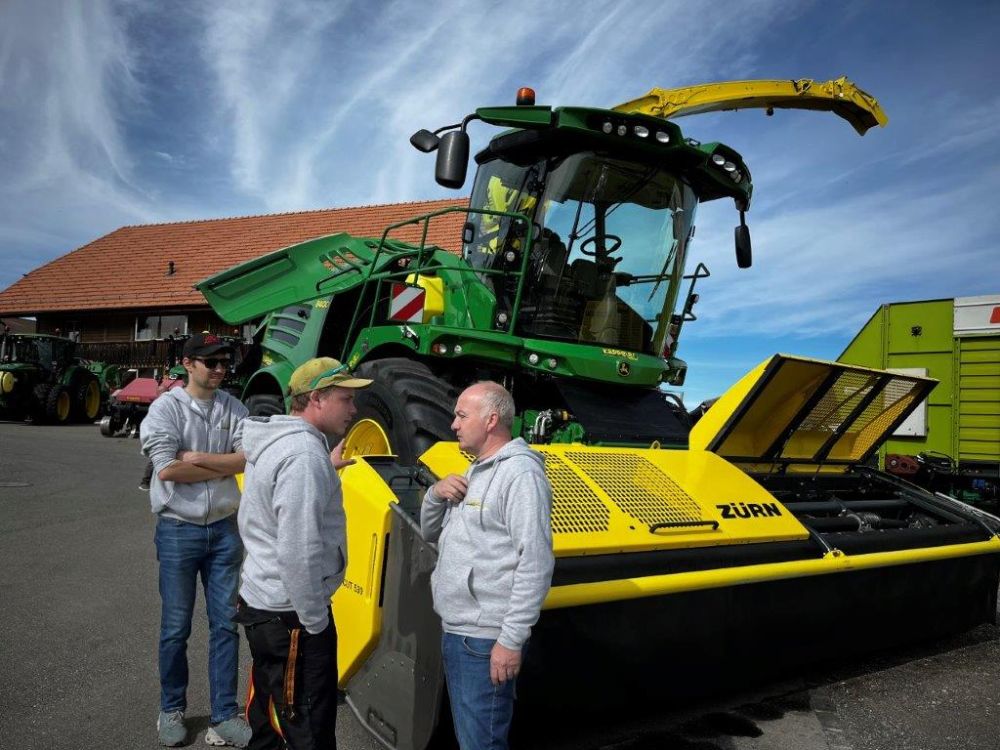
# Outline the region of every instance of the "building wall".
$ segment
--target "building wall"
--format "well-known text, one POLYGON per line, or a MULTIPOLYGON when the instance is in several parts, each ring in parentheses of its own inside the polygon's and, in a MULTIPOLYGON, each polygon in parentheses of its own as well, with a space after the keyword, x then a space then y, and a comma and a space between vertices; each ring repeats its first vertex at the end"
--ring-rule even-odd
MULTIPOLYGON (((208 308, 198 309, 150 309, 124 312, 120 311, 88 311, 41 314, 37 317, 39 333, 66 335, 77 331, 80 343, 124 343, 136 341, 137 322, 141 326, 150 317, 172 318, 179 315, 186 319, 186 330, 176 331, 180 334, 204 331, 228 335, 237 335, 237 329, 223 322, 208 308)), ((174 327, 167 327, 151 336, 152 339, 163 339, 174 333, 174 327)))
POLYGON ((148 333, 157 334, 143 340, 136 340, 137 325, 147 324, 151 318, 172 323, 180 316, 187 325, 176 331, 179 335, 205 331, 227 336, 239 336, 247 330, 228 325, 207 308, 169 309, 152 309, 132 311, 87 311, 64 313, 40 314, 37 319, 38 333, 72 336, 80 342, 78 353, 84 358, 116 364, 128 369, 136 369, 145 374, 152 369, 160 370, 176 356, 176 348, 170 343, 176 328, 169 325, 148 333))

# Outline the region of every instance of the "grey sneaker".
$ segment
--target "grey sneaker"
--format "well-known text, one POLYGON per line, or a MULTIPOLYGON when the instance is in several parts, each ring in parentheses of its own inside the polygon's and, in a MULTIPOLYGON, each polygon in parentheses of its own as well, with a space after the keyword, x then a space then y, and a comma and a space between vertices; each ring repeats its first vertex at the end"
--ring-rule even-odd
POLYGON ((244 748, 248 745, 251 735, 251 730, 243 715, 238 715, 209 727, 205 736, 205 741, 208 745, 219 746, 228 746, 244 748))
POLYGON ((157 723, 158 735, 159 743, 164 746, 171 747, 175 747, 181 745, 185 742, 187 733, 184 721, 184 712, 179 710, 167 713, 165 712, 160 712, 157 723))

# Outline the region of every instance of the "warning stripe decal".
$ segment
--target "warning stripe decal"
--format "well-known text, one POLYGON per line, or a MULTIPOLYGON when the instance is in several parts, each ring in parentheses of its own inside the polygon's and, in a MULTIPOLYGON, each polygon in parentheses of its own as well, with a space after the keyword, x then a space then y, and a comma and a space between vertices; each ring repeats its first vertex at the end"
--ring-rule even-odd
POLYGON ((389 318, 394 321, 416 323, 422 322, 425 299, 425 290, 419 287, 402 284, 393 284, 389 318))

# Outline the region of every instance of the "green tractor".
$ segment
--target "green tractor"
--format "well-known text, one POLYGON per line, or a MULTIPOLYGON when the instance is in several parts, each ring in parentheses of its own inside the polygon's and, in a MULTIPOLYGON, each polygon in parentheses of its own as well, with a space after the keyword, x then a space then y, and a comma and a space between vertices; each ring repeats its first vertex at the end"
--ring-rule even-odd
POLYGON ((242 391, 252 415, 285 413, 288 378, 299 364, 316 355, 336 356, 374 384, 356 395, 358 415, 345 440, 357 462, 342 471, 349 552, 344 584, 334 596, 340 685, 359 721, 387 747, 422 750, 447 723, 440 655, 440 623, 431 607, 429 578, 438 551, 419 536, 419 507, 426 485, 470 465, 450 430, 454 400, 461 388, 483 378, 503 383, 516 400, 515 432, 543 454, 553 490, 552 521, 556 569, 518 683, 521 706, 541 708, 546 727, 609 711, 612 700, 630 712, 642 702, 687 697, 818 658, 834 643, 846 653, 900 644, 993 619, 1000 575, 1000 522, 873 469, 866 464, 886 436, 921 402, 935 381, 849 365, 777 355, 754 369, 701 414, 691 415, 663 386, 683 384, 687 366, 676 354, 683 324, 694 319, 695 283, 709 273, 690 253, 698 203, 732 198, 741 219, 734 235, 738 265, 751 265, 750 235, 743 218, 753 193, 750 172, 740 155, 726 144, 693 142, 671 119, 682 114, 745 107, 818 109, 841 115, 860 132, 886 121, 875 100, 843 79, 728 83, 661 91, 613 109, 535 106, 530 89, 519 93, 517 106, 480 108, 457 124, 413 135, 413 146, 437 154, 436 181, 453 189, 464 185, 469 153, 467 126, 477 121, 505 128, 479 153, 470 202, 388 227, 378 239, 335 234, 274 252, 217 274, 196 285, 223 320, 233 325, 266 315, 258 336, 260 364, 242 391), (446 221, 461 238, 461 255, 426 243, 432 224, 446 221))
POLYGON ((76 356, 76 344, 72 339, 42 334, 15 334, 6 331, 0 337, 0 413, 7 418, 27 418, 37 424, 50 423, 60 424, 75 421, 92 422, 100 416, 111 389, 117 386, 119 375, 117 366, 83 360, 76 356))

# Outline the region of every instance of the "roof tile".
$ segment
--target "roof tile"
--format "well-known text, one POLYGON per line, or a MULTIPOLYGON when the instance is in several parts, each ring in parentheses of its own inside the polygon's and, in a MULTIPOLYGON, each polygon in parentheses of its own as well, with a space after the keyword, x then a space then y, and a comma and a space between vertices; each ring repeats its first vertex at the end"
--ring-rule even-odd
MULTIPOLYGON (((364 237, 380 237, 387 226, 420 215, 451 207, 466 207, 467 198, 319 210, 277 214, 121 227, 29 273, 0 293, 0 315, 24 315, 69 310, 148 308, 206 304, 202 294, 193 288, 193 283, 236 264, 312 238, 342 232, 364 237), (169 260, 174 262, 174 275, 166 275, 169 260)), ((457 211, 430 223, 427 242, 457 253, 465 214, 457 211)), ((396 229, 391 235, 407 241, 419 240, 419 226, 396 229)))

